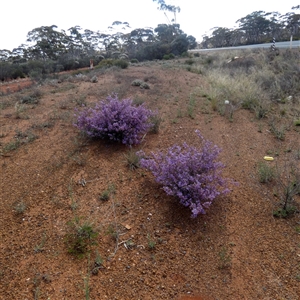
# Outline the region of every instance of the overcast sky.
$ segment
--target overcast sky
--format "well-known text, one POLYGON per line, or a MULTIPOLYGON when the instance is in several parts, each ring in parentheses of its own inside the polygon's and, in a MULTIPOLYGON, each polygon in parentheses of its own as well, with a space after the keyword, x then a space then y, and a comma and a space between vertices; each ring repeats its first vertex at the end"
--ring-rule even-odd
MULTIPOLYGON (((81 28, 104 32, 115 21, 128 22, 132 29, 150 27, 154 28, 159 24, 168 22, 163 13, 157 9, 158 4, 150 0, 78 0, 53 0, 49 1, 33 0, 1 0, 0 9, 0 49, 6 49, 11 50, 26 42, 27 33, 33 29, 42 26, 46 26, 57 25, 59 29, 65 30, 78 24, 81 28)), ((291 8, 299 4, 299 0, 252 0, 248 1, 226 0, 208 0, 204 1, 190 0, 166 0, 165 3, 180 6, 181 12, 177 14, 177 21, 180 25, 182 30, 189 35, 193 35, 200 42, 203 35, 208 33, 211 28, 216 27, 224 27, 233 28, 237 20, 255 11, 262 10, 268 12, 277 11, 282 14, 292 11, 291 8)))

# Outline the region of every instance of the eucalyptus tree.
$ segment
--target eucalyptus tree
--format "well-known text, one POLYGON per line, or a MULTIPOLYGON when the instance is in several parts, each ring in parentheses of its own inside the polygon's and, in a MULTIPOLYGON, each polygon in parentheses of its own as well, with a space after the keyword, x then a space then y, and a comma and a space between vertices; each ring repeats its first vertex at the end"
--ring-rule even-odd
POLYGON ((178 24, 158 24, 154 31, 157 35, 157 39, 161 42, 166 43, 170 43, 178 36, 182 34, 183 34, 183 32, 180 28, 180 25, 178 24))
POLYGON ((45 60, 50 59, 56 60, 61 54, 66 53, 67 49, 66 47, 68 42, 68 38, 64 32, 60 32, 56 30, 57 26, 53 25, 51 26, 44 26, 38 27, 28 32, 27 37, 27 42, 34 44, 28 48, 32 55, 36 58, 45 60))
POLYGON ((67 47, 69 56, 74 59, 78 58, 84 51, 84 49, 86 45, 85 41, 83 40, 83 36, 81 32, 82 30, 82 28, 80 26, 76 25, 77 26, 70 27, 68 30, 69 34, 68 35, 68 42, 67 47))
POLYGON ((263 42, 269 35, 271 31, 271 21, 266 18, 267 13, 263 11, 255 11, 240 19, 235 22, 239 23, 239 28, 244 34, 245 39, 247 44, 253 44, 263 42))
POLYGON ((163 0, 152 0, 153 2, 157 2, 159 6, 158 7, 159 10, 163 11, 165 16, 167 19, 169 24, 175 23, 176 25, 177 21, 177 11, 179 14, 181 10, 179 6, 176 6, 168 4, 163 0), (173 14, 173 19, 170 20, 168 17, 166 12, 169 12, 173 14))
POLYGON ((2 49, 2 51, 0 48, 0 62, 3 62, 8 61, 11 56, 11 51, 6 49, 2 49))
MULTIPOLYGON (((291 42, 292 41, 294 36, 299 35, 300 38, 300 13, 290 12, 283 16, 283 22, 285 26, 285 27, 289 33, 290 37, 291 42)), ((300 10, 300 5, 298 5, 293 7, 292 6, 292 10, 300 10)))
POLYGON ((280 18, 281 16, 279 12, 269 12, 265 14, 265 16, 270 22, 269 26, 270 28, 270 39, 275 38, 276 40, 280 40, 283 39, 282 28, 283 28, 280 18))
POLYGON ((232 32, 229 28, 223 27, 214 27, 210 38, 209 40, 211 45, 215 48, 222 47, 227 47, 232 45, 232 32))

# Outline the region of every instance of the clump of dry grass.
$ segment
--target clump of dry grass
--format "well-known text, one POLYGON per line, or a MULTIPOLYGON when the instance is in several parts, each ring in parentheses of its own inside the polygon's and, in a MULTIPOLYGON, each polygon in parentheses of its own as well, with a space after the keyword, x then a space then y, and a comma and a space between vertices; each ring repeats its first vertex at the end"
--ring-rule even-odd
POLYGON ((300 55, 299 51, 281 50, 275 55, 270 55, 270 49, 264 50, 244 51, 218 51, 211 54, 202 55, 198 58, 194 58, 193 69, 195 73, 201 73, 206 80, 206 84, 203 84, 202 89, 203 95, 211 101, 212 109, 224 114, 224 101, 228 100, 235 109, 239 107, 253 111, 258 119, 266 117, 271 108, 275 109, 276 113, 280 114, 280 111, 284 111, 287 115, 300 109, 300 70, 299 63, 300 55), (285 105, 283 109, 280 106, 285 105))

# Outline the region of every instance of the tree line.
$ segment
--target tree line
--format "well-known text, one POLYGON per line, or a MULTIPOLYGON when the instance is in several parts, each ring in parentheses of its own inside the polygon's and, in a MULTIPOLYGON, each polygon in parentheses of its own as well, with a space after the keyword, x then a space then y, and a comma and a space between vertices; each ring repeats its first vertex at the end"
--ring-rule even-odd
POLYGON ((276 12, 255 11, 236 21, 238 27, 234 29, 223 27, 215 27, 211 29, 212 31, 210 36, 206 35, 204 36, 200 46, 204 48, 212 48, 236 46, 272 42, 274 37, 276 41, 283 41, 295 39, 300 39, 300 13, 296 12, 300 9, 300 5, 292 7, 292 11, 282 15, 280 13, 276 12))
POLYGON ((84 67, 88 66, 91 58, 96 63, 105 58, 120 59, 134 59, 140 61, 146 60, 161 59, 166 55, 173 54, 174 56, 179 55, 197 46, 196 40, 193 36, 185 34, 180 28, 180 25, 175 23, 165 24, 159 24, 155 29, 149 28, 138 28, 126 33, 122 32, 129 28, 129 24, 126 22, 115 21, 109 28, 113 33, 105 33, 97 32, 87 29, 83 29, 79 26, 72 27, 67 30, 58 30, 56 25, 39 27, 32 30, 27 34, 27 44, 23 44, 11 51, 4 49, 0 51, 0 79, 15 78, 25 76, 33 70, 43 73, 48 72, 56 72, 84 67))
POLYGON ((180 7, 168 4, 163 0, 151 0, 158 4, 158 9, 163 12, 167 20, 167 24, 158 24, 156 28, 139 28, 131 30, 128 22, 124 22, 116 21, 108 28, 111 33, 84 29, 77 25, 72 27, 67 30, 58 30, 57 25, 37 27, 27 33, 27 37, 26 44, 22 44, 11 51, 4 49, 0 50, 0 80, 4 80, 26 76, 39 77, 45 74, 76 69, 89 66, 90 58, 97 64, 104 59, 118 59, 139 61, 168 58, 186 53, 189 49, 193 49, 197 46, 196 39, 192 36, 185 33, 180 29, 180 25, 176 21, 176 14, 180 12, 180 7), (170 13, 174 18, 169 18, 170 13))

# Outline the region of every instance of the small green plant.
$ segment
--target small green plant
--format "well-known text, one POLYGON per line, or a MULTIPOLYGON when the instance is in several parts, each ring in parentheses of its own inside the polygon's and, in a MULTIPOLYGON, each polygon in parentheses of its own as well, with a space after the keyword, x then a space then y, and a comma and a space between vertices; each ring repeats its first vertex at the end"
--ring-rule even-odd
POLYGON ((76 256, 81 257, 87 253, 92 248, 90 247, 97 244, 96 240, 98 235, 98 234, 93 227, 92 223, 88 221, 82 221, 82 218, 76 217, 67 223, 67 232, 65 238, 65 242, 68 248, 68 252, 76 256))
POLYGON ((18 149, 21 144, 19 140, 15 140, 13 141, 12 141, 4 145, 3 150, 4 154, 5 153, 18 149))
POLYGON ((295 158, 298 160, 300 160, 300 149, 297 149, 295 152, 295 158))
POLYGON ((89 274, 85 277, 84 278, 84 288, 85 300, 90 300, 90 289, 89 282, 90 278, 89 274))
POLYGON ((19 130, 16 130, 16 133, 13 140, 3 146, 3 152, 6 153, 11 151, 16 150, 22 145, 27 144, 32 142, 39 137, 29 130, 23 132, 19 130))
POLYGON ((285 135, 286 127, 282 125, 281 124, 280 126, 278 121, 274 116, 270 121, 270 130, 278 140, 283 140, 285 139, 285 135))
POLYGON ((148 243, 148 247, 150 250, 154 250, 156 246, 156 242, 152 239, 150 234, 148 234, 147 237, 148 243))
POLYGON ((71 200, 71 204, 70 206, 72 211, 75 211, 78 207, 78 203, 74 197, 73 188, 73 180, 71 180, 70 185, 69 183, 68 188, 69 196, 71 200))
POLYGON ((98 251, 96 249, 96 255, 95 259, 91 268, 91 272, 93 275, 97 275, 99 271, 99 269, 103 268, 103 260, 98 251))
POLYGON ((296 209, 294 206, 289 206, 289 205, 284 208, 278 208, 278 209, 273 211, 273 216, 279 218, 286 218, 295 213, 296 209))
POLYGON ((145 102, 142 98, 138 97, 136 97, 134 98, 132 104, 133 102, 133 105, 137 106, 141 105, 145 102))
POLYGON ((275 177, 275 169, 274 167, 269 165, 268 163, 264 162, 259 162, 258 167, 259 181, 262 183, 267 183, 272 181, 275 177))
POLYGON ((38 104, 40 99, 42 98, 43 94, 41 90, 37 88, 36 88, 28 95, 23 96, 19 101, 20 104, 38 104))
POLYGON ((125 241, 124 244, 125 248, 128 250, 129 249, 133 249, 135 246, 135 244, 133 240, 131 239, 129 239, 125 241))
POLYGON ((196 118, 195 117, 195 114, 194 109, 195 111, 195 106, 196 102, 194 97, 191 94, 190 96, 188 106, 188 116, 192 119, 196 118))
POLYGON ((14 210, 16 214, 23 214, 27 208, 26 202, 25 204, 23 201, 19 201, 21 202, 17 202, 14 206, 14 210))
POLYGON ((106 191, 103 191, 99 197, 100 200, 104 201, 108 201, 110 196, 110 194, 109 190, 104 190, 106 191))
POLYGON ((284 166, 278 169, 276 179, 276 194, 280 200, 281 207, 277 210, 273 212, 273 216, 284 218, 288 217, 295 213, 297 210, 293 203, 295 195, 300 195, 300 171, 297 167, 293 161, 288 163, 284 166))
POLYGON ((34 252, 37 253, 43 251, 44 246, 47 239, 47 235, 44 233, 43 235, 40 243, 34 247, 34 252))
POLYGON ((130 170, 134 170, 138 168, 139 168, 139 166, 140 158, 132 148, 130 148, 130 150, 125 154, 124 155, 126 160, 127 166, 128 166, 130 170))
POLYGON ((75 105, 82 107, 80 106, 85 106, 87 104, 86 101, 86 95, 82 95, 74 99, 74 102, 77 104, 75 105))
POLYGON ((230 267, 231 265, 231 257, 229 253, 228 252, 227 248, 224 245, 219 253, 220 262, 219 267, 221 269, 226 269, 230 267))
POLYGON ((116 190, 115 185, 113 184, 109 184, 108 188, 104 191, 103 191, 99 197, 100 200, 104 201, 108 201, 110 199, 110 195, 113 194, 115 194, 116 190))
POLYGON ((157 114, 154 115, 150 117, 150 121, 152 125, 152 127, 151 127, 149 132, 152 133, 157 134, 159 132, 160 126, 162 122, 162 118, 157 114))
POLYGON ((32 299, 37 300, 38 300, 40 296, 40 288, 39 286, 41 282, 40 276, 35 276, 33 279, 33 294, 34 298, 32 299))
POLYGON ((112 224, 109 224, 109 225, 107 229, 106 234, 111 236, 115 241, 118 241, 119 237, 119 233, 116 225, 112 224))

